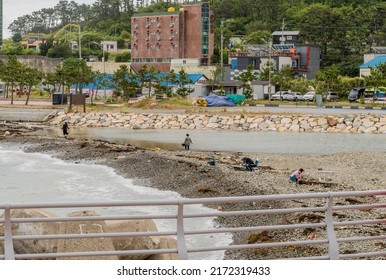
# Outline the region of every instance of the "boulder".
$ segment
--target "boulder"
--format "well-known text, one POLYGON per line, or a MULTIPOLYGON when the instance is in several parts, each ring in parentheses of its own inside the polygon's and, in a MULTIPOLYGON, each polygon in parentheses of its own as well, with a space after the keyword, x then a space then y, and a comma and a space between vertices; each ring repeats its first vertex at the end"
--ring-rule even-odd
MULTIPOLYGON (((160 249, 160 237, 156 236, 139 236, 137 237, 117 237, 112 239, 115 250, 119 251, 124 250, 145 250, 160 249)), ((158 230, 155 224, 152 220, 129 220, 127 221, 107 221, 107 232, 157 232, 158 230)), ((148 254, 141 254, 139 255, 128 255, 119 257, 120 259, 131 260, 143 260, 148 258, 152 255, 148 254)))
MULTIPOLYGON (((79 252, 102 251, 115 251, 112 239, 108 238, 81 238, 79 239, 62 239, 58 241, 58 246, 57 253, 66 252, 79 252)), ((60 229, 60 233, 65 234, 83 234, 85 235, 93 233, 101 233, 108 232, 105 221, 68 221, 62 223, 60 229)), ((65 260, 116 260, 119 258, 116 256, 87 256, 85 257, 61 257, 56 259, 65 260)), ((68 217, 97 216, 99 216, 93 211, 81 211, 79 212, 74 212, 69 214, 68 217)))
MULTIPOLYGON (((16 254, 51 253, 56 253, 58 240, 42 239, 44 240, 16 240, 13 242, 14 246, 14 250, 16 254)), ((56 222, 50 222, 46 223, 40 222, 35 223, 12 223, 12 234, 16 236, 19 235, 34 235, 55 234, 59 232, 60 223, 56 222)), ((11 218, 46 218, 55 216, 55 215, 46 211, 39 209, 16 209, 11 211, 11 218)), ((0 235, 3 235, 4 230, 2 225, 0 225, 0 235)))
POLYGON ((333 118, 329 118, 327 121, 330 127, 331 126, 332 127, 337 125, 338 124, 338 120, 337 120, 333 118))
MULTIPOLYGON (((173 249, 177 248, 177 240, 171 237, 161 237, 160 240, 160 249, 173 249)), ((147 260, 177 260, 178 258, 178 254, 172 253, 168 254, 155 254, 150 256, 147 260)))

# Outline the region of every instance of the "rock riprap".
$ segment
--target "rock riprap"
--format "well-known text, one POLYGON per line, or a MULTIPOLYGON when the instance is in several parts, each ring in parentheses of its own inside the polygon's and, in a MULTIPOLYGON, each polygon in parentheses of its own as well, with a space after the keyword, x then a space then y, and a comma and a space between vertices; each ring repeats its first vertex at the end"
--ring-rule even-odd
POLYGON ((237 130, 258 131, 299 132, 321 132, 344 133, 386 133, 386 116, 379 115, 363 114, 335 115, 277 115, 273 114, 255 115, 238 114, 224 115, 194 114, 178 114, 144 113, 140 114, 132 113, 107 113, 99 112, 83 113, 79 112, 73 113, 69 113, 59 112, 50 122, 51 125, 59 125, 67 121, 71 126, 88 127, 119 127, 133 129, 190 129, 237 130))

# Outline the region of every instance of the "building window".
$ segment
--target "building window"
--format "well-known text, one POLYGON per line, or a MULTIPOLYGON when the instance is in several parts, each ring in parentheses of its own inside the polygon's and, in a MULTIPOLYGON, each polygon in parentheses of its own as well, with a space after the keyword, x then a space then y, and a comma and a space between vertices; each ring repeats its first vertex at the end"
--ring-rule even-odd
POLYGON ((137 19, 133 19, 133 25, 134 29, 138 29, 138 20, 137 19))
POLYGON ((208 56, 209 54, 209 33, 210 29, 209 6, 207 3, 203 3, 201 12, 202 22, 201 47, 201 52, 203 56, 208 56))
POLYGON ((147 18, 146 21, 146 28, 149 28, 151 24, 151 22, 150 18, 147 18))
POLYGON ((147 31, 147 35, 146 40, 149 41, 151 36, 151 35, 150 31, 147 31))
POLYGON ((160 17, 157 17, 156 21, 157 27, 161 27, 161 21, 160 17))
POLYGON ((157 30, 156 33, 156 37, 157 41, 160 41, 161 39, 161 34, 159 30, 157 30))
POLYGON ((287 36, 287 40, 292 40, 292 36, 287 36))
POLYGON ((173 43, 170 44, 170 49, 173 50, 175 50, 175 44, 173 43))
POLYGON ((148 42, 147 46, 147 50, 150 51, 151 50, 151 46, 148 42))
POLYGON ((170 23, 170 27, 174 27, 175 23, 175 19, 174 16, 171 16, 170 23))

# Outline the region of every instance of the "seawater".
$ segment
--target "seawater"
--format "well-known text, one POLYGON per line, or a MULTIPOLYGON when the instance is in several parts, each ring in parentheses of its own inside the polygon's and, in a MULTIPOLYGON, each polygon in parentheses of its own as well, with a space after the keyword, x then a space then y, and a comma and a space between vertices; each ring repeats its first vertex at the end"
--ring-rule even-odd
MULTIPOLYGON (((5 146, 0 144, 0 203, 39 202, 52 202, 99 201, 105 202, 179 198, 179 194, 174 192, 157 190, 158 189, 135 185, 132 180, 117 175, 113 169, 102 165, 83 163, 69 163, 46 154, 36 153, 25 153, 20 148, 13 146, 5 146)), ((107 208, 95 209, 97 213, 104 215, 153 214, 176 214, 176 206, 144 206, 129 208, 107 208)), ((199 247, 217 245, 225 245, 231 243, 231 236, 223 234, 187 236, 188 246, 199 247)), ((184 225, 187 230, 195 230, 216 227, 212 218, 200 218, 198 219, 187 219, 184 225)), ((190 255, 190 259, 222 259, 224 252, 210 252, 206 253, 195 253, 190 255)), ((176 230, 175 220, 156 220, 156 225, 160 231, 176 230)), ((199 212, 203 213, 217 211, 213 209, 201 206, 188 206, 185 212, 199 212)), ((60 216, 64 216, 78 209, 55 209, 50 211, 60 216)))

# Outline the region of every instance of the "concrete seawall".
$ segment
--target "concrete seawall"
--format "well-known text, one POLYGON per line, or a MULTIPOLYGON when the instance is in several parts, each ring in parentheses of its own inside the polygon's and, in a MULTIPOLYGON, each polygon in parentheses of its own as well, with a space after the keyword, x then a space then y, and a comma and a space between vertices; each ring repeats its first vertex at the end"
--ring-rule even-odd
POLYGON ((228 115, 210 114, 172 114, 150 113, 134 114, 136 113, 103 113, 99 112, 85 113, 67 113, 59 112, 50 122, 51 125, 59 125, 64 122, 68 122, 71 126, 88 127, 120 127, 132 129, 190 129, 234 130, 257 131, 300 132, 319 132, 342 133, 386 133, 386 116, 366 114, 330 115, 331 116, 319 115, 307 115, 253 114, 241 113, 228 115))

